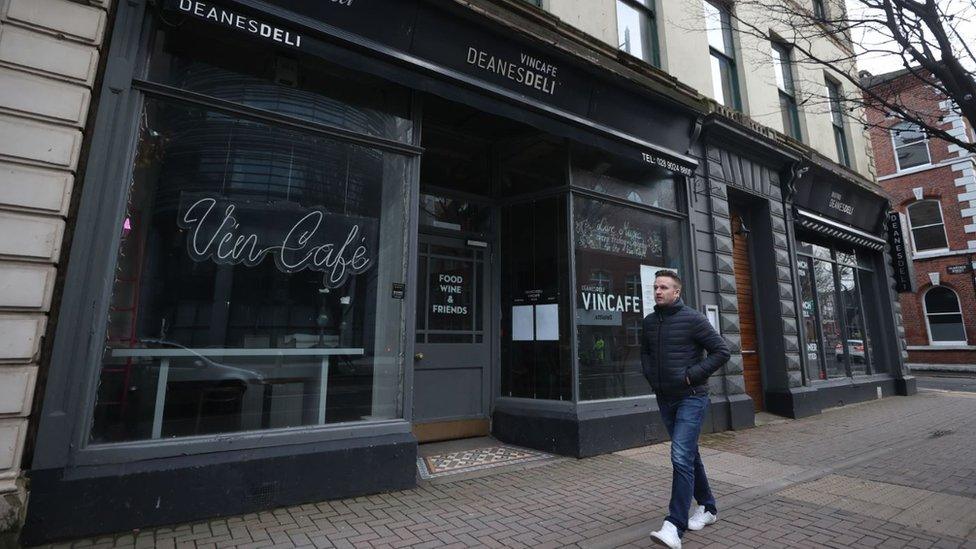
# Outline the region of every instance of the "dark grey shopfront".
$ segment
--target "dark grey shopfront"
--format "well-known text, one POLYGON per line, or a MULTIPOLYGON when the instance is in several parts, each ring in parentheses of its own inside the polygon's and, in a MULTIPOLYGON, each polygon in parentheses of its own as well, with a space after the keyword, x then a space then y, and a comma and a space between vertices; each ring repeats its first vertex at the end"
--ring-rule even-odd
MULTIPOLYGON (((640 321, 651 305, 653 273, 663 267, 683 274, 688 304, 705 310, 737 350, 728 368, 712 379, 711 431, 752 426, 753 398, 743 385, 743 355, 762 353, 760 391, 779 413, 798 415, 806 394, 820 391, 801 374, 794 267, 801 256, 777 165, 794 165, 796 158, 780 151, 746 183, 710 142, 736 139, 709 126, 696 99, 666 96, 480 18, 452 1, 407 0, 346 3, 311 0, 129 1, 118 6, 66 277, 30 470, 32 495, 23 540, 29 543, 414 486, 417 442, 490 434, 503 441, 583 458, 665 438, 652 392, 640 373, 640 321), (760 266, 754 283, 780 291, 755 293, 758 314, 782 306, 779 324, 763 322, 755 351, 740 332, 731 250, 737 244, 760 266), (747 246, 741 220, 763 223, 747 246)), ((890 314, 877 320, 874 355, 896 360, 890 314)), ((872 383, 895 383, 892 371, 872 383)))
POLYGON ((414 486, 417 442, 486 434, 571 455, 592 455, 661 437, 661 428, 651 428, 651 390, 639 373, 639 324, 655 268, 692 272, 686 178, 697 164, 686 152, 694 139, 694 105, 646 94, 633 84, 474 20, 468 11, 449 2, 207 2, 175 0, 119 3, 72 246, 30 473, 31 499, 23 540, 28 543, 414 486))

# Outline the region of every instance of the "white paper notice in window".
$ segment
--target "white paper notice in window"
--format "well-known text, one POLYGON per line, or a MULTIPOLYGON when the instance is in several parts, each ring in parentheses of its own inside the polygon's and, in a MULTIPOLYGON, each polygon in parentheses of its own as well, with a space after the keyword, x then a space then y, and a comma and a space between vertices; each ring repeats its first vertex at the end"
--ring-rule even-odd
POLYGON ((556 341, 559 339, 558 314, 558 304, 544 304, 535 306, 536 336, 536 340, 543 341, 556 341))
POLYGON ((533 305, 512 306, 512 341, 532 341, 534 338, 534 330, 533 305))

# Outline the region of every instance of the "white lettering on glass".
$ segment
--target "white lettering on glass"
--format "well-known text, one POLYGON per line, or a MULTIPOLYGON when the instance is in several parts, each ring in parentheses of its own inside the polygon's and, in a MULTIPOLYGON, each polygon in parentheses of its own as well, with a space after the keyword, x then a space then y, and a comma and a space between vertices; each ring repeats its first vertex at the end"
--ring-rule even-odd
POLYGON ((558 82, 555 78, 557 71, 556 67, 524 53, 520 55, 519 63, 502 59, 474 47, 468 47, 466 62, 488 72, 496 74, 514 82, 553 96, 558 82))
POLYGON ((454 305, 455 297, 463 293, 464 276, 459 274, 439 273, 436 278, 437 285, 436 289, 446 295, 446 304, 431 304, 431 311, 439 314, 468 315, 468 307, 463 305, 454 305))
POLYGON ((182 210, 178 223, 180 227, 189 231, 187 245, 189 255, 196 261, 211 260, 218 264, 256 266, 269 254, 274 253, 276 265, 283 272, 291 273, 307 269, 323 273, 324 286, 333 288, 341 286, 349 276, 364 272, 372 266, 373 260, 369 257, 368 239, 360 223, 349 223, 341 242, 328 240, 326 224, 330 217, 320 210, 312 210, 291 225, 280 239, 269 246, 265 241, 277 237, 263 233, 255 227, 243 228, 237 216, 237 205, 230 203, 219 210, 217 198, 205 197, 197 200, 182 210))
POLYGON ((619 296, 612 294, 608 294, 594 293, 583 291, 581 295, 584 310, 607 311, 615 311, 631 313, 642 313, 640 296, 619 296))
POLYGON ((693 173, 690 167, 684 166, 673 161, 662 157, 645 152, 641 152, 643 162, 656 165, 662 168, 678 173, 689 176, 693 173))
MULTIPOLYGON (((197 0, 179 0, 178 10, 201 19, 211 21, 216 24, 240 30, 279 43, 299 48, 301 47, 302 35, 258 21, 218 6, 213 6, 205 2, 197 0)), ((330 0, 334 3, 345 6, 351 6, 354 0, 330 0)))

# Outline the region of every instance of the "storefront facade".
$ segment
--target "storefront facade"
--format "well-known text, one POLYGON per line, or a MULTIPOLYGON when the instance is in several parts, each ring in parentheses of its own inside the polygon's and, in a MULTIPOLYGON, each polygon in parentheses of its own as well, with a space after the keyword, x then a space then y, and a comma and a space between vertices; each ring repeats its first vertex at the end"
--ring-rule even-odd
POLYGON ((32 542, 414 486, 417 442, 487 434, 572 455, 591 455, 653 439, 643 426, 633 439, 587 442, 562 426, 580 423, 577 403, 639 399, 645 424, 651 390, 640 374, 637 329, 655 267, 691 270, 685 178, 697 165, 685 152, 694 138, 694 100, 669 101, 527 40, 515 41, 460 8, 418 2, 318 3, 236 2, 216 3, 180 0, 119 5, 101 101, 70 257, 63 297, 31 470, 31 500, 23 539, 32 542), (545 444, 526 435, 530 421, 555 417, 545 444), (575 361, 577 338, 586 349, 575 361))
POLYGON ((753 425, 753 413, 763 411, 796 418, 819 413, 823 409, 895 394, 913 394, 915 381, 905 373, 899 309, 894 294, 892 249, 900 244, 887 238, 887 199, 853 174, 833 168, 817 155, 767 139, 746 124, 711 116, 705 119, 702 139, 705 161, 694 184, 696 240, 701 309, 718 314, 721 331, 733 350, 729 364, 712 379, 712 390, 728 402, 728 428, 753 425))
POLYGON ((907 357, 902 332, 900 308, 895 293, 905 275, 904 246, 901 228, 889 226, 890 205, 884 197, 822 165, 811 164, 810 169, 797 180, 792 197, 796 263, 801 322, 798 328, 803 354, 803 376, 809 389, 817 391, 815 400, 791 389, 790 396, 799 416, 816 413, 823 408, 895 394, 915 394, 915 381, 905 370, 904 362, 907 357))
MULTIPOLYGON (((796 207, 819 211, 804 196, 800 152, 705 113, 710 109, 677 86, 599 68, 569 40, 552 47, 527 37, 503 18, 490 19, 448 1, 297 2, 293 0, 121 2, 115 19, 30 467, 31 499, 23 539, 29 543, 414 486, 417 442, 490 435, 507 442, 581 458, 665 439, 652 391, 640 372, 640 321, 653 304, 651 289, 655 270, 672 269, 685 277, 686 303, 707 313, 736 353, 725 370, 711 379, 710 430, 751 427, 757 408, 797 417, 843 402, 866 399, 868 387, 892 394, 902 377, 884 258, 875 239, 853 244, 875 255, 850 250, 799 221, 796 207), (829 269, 843 311, 833 333, 817 332, 817 360, 801 323, 801 283, 810 271, 829 269), (865 352, 827 347, 840 339, 864 341, 865 352), (873 310, 861 319, 851 299, 873 310)), ((838 315, 827 294, 813 297, 821 327, 828 314, 838 315)))

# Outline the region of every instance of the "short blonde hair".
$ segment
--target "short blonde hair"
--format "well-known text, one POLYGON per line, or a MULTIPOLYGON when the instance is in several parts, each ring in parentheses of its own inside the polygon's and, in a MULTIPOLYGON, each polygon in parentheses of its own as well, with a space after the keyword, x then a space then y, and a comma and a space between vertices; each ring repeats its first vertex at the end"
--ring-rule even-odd
POLYGON ((673 279, 676 283, 677 287, 680 289, 682 288, 683 284, 681 279, 675 271, 666 269, 662 269, 655 272, 655 277, 665 277, 673 279))

